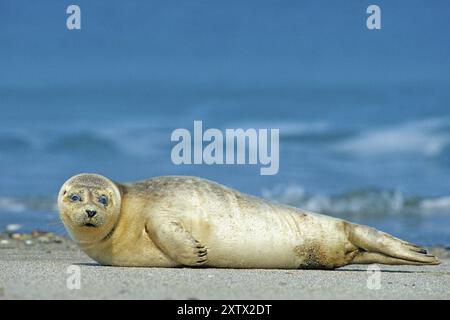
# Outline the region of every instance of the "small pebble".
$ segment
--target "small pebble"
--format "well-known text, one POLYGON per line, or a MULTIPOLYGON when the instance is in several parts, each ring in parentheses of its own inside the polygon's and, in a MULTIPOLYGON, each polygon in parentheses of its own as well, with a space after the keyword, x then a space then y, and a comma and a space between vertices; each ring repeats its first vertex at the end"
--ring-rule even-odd
POLYGON ((1 245, 6 245, 10 243, 8 242, 10 241, 4 239, 0 240, 0 242, 1 245))
POLYGON ((25 243, 27 245, 32 245, 33 243, 33 241, 31 240, 26 240, 25 243))
POLYGON ((38 237, 46 234, 47 233, 38 230, 34 230, 31 232, 31 236, 34 237, 38 237))
POLYGON ((41 243, 48 243, 50 242, 49 238, 45 236, 42 236, 38 238, 38 241, 41 243))

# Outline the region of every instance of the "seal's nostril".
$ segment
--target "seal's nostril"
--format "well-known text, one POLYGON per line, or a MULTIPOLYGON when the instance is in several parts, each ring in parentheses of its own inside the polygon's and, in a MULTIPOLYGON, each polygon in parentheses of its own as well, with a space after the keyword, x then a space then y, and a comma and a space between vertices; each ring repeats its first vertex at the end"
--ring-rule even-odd
POLYGON ((91 218, 95 216, 96 215, 96 211, 92 210, 86 210, 86 212, 89 218, 91 218))

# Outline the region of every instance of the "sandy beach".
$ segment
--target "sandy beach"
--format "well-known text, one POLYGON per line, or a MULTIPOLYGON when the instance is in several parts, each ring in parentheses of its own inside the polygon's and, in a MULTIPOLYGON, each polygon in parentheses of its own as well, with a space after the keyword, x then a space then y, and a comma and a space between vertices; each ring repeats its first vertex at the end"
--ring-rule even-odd
POLYGON ((100 266, 79 250, 71 240, 51 234, 38 234, 33 236, 17 237, 13 239, 3 237, 0 243, 0 299, 450 299, 450 251, 442 248, 435 248, 431 251, 441 257, 443 263, 438 266, 380 266, 379 289, 373 288, 374 274, 367 271, 367 266, 348 266, 333 271, 311 270, 259 270, 170 268, 128 268, 100 266), (74 274, 79 271, 80 289, 68 289, 67 282, 71 286, 74 274))

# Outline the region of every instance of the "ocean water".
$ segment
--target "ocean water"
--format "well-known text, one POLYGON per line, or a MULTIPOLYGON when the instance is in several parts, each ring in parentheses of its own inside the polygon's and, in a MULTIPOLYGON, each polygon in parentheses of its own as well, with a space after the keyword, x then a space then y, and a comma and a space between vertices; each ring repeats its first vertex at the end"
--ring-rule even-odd
POLYGON ((427 245, 450 245, 450 25, 448 1, 377 1, 382 11, 382 30, 369 32, 365 24, 368 1, 126 1, 76 1, 82 12, 82 31, 68 31, 65 26, 67 1, 0 1, 0 230, 11 224, 21 224, 23 230, 42 229, 65 233, 58 219, 55 203, 58 189, 67 178, 81 172, 97 172, 118 181, 132 181, 158 175, 180 174, 202 176, 255 195, 376 227, 407 240, 427 245), (174 165, 170 159, 172 131, 178 128, 193 130, 193 120, 202 120, 204 128, 278 128, 280 132, 280 170, 276 176, 261 176, 256 165, 174 165))

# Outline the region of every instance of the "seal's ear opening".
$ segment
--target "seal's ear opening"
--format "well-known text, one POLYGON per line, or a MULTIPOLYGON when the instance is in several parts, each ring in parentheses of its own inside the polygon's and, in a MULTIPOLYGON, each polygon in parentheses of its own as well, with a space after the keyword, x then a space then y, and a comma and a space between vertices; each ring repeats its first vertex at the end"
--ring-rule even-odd
POLYGON ((68 185, 72 178, 70 178, 70 179, 66 181, 60 189, 58 195, 58 204, 62 199, 67 193, 68 191, 68 185))

